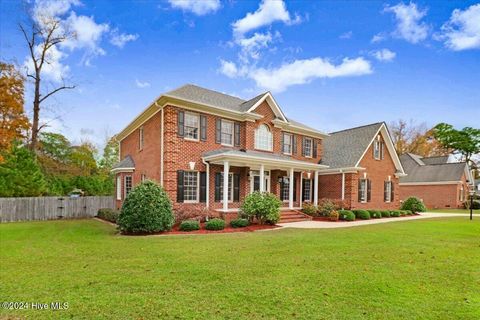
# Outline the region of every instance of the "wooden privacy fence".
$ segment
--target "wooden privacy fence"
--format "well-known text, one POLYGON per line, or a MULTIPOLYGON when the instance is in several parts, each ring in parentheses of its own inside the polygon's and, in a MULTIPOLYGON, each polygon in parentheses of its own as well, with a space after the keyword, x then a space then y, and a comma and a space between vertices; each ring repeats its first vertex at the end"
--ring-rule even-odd
POLYGON ((90 196, 77 198, 63 197, 35 197, 13 198, 0 198, 0 222, 28 221, 37 220, 45 220, 67 218, 85 218, 95 216, 99 208, 114 208, 114 198, 111 196, 90 196))

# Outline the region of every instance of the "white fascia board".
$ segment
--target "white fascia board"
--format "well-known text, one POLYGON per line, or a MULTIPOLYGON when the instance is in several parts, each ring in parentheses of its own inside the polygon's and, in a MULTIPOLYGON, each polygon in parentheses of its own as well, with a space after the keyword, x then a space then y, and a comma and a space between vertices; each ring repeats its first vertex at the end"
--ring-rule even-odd
POLYGON ((344 168, 336 168, 321 170, 323 171, 319 172, 319 175, 328 175, 346 173, 358 173, 358 171, 366 170, 365 168, 361 167, 346 167, 344 168))
POLYGON ((449 185, 460 184, 463 182, 459 181, 438 181, 434 182, 409 182, 399 183, 400 186, 412 186, 429 185, 449 185))
POLYGON ((111 173, 120 173, 124 172, 126 173, 130 173, 135 171, 135 168, 115 168, 110 170, 111 173))
POLYGON ((276 115, 281 117, 284 121, 288 123, 288 121, 285 115, 281 109, 278 105, 270 92, 268 92, 264 94, 264 95, 261 99, 254 104, 251 108, 247 110, 247 113, 249 113, 256 109, 258 106, 266 100, 268 104, 272 107, 274 112, 276 115))
POLYGON ((306 128, 294 125, 290 123, 288 123, 278 119, 271 120, 275 127, 281 128, 283 131, 300 134, 308 136, 311 136, 322 139, 326 137, 331 136, 329 134, 316 130, 306 128))

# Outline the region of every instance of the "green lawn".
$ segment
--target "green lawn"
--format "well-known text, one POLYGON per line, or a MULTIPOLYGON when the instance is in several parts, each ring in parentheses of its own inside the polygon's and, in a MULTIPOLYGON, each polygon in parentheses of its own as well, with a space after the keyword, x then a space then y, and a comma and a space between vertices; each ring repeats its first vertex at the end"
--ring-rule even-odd
POLYGON ((17 316, 39 319, 64 318, 87 319, 172 319, 397 319, 480 319, 480 221, 459 217, 399 222, 341 229, 295 230, 291 229, 253 233, 156 237, 127 237, 116 235, 114 227, 95 220, 62 221, 0 224, 0 295, 3 301, 49 302, 56 301, 70 303, 67 311, 1 310, 0 317, 17 316))
MULTIPOLYGON (((470 214, 470 210, 464 209, 430 209, 426 210, 429 212, 442 213, 457 213, 466 214, 470 214)), ((480 210, 473 210, 473 214, 480 214, 480 210)))

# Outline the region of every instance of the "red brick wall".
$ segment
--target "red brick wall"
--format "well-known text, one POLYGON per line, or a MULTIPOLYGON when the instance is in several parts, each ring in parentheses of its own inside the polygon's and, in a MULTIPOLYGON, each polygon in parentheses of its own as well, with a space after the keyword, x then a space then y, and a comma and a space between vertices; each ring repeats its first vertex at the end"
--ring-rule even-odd
POLYGON ((423 200, 428 209, 445 208, 463 208, 463 203, 460 199, 461 186, 463 183, 464 191, 464 202, 468 197, 468 193, 469 187, 466 181, 465 174, 462 178, 462 182, 457 184, 429 185, 404 185, 400 186, 400 199, 405 200, 412 195, 423 200))

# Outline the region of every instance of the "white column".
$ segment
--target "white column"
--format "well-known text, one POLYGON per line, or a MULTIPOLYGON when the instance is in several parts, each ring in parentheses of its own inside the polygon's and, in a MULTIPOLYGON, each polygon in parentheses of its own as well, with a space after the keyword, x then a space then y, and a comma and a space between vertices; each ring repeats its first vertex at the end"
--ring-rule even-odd
POLYGON ((259 175, 260 183, 260 191, 261 193, 265 192, 265 183, 264 170, 264 166, 263 163, 260 167, 260 177, 259 175))
POLYGON ((290 168, 289 183, 289 208, 292 209, 294 208, 293 196, 294 192, 294 169, 292 168, 290 168))
POLYGON ((303 198, 303 176, 304 172, 302 170, 300 173, 300 189, 299 187, 300 193, 299 204, 300 208, 302 208, 303 198))
POLYGON ((318 171, 315 171, 314 176, 314 205, 317 206, 318 204, 318 171))
POLYGON ((229 173, 229 163, 228 161, 224 161, 224 165, 223 182, 223 209, 224 211, 228 211, 228 193, 229 173))

